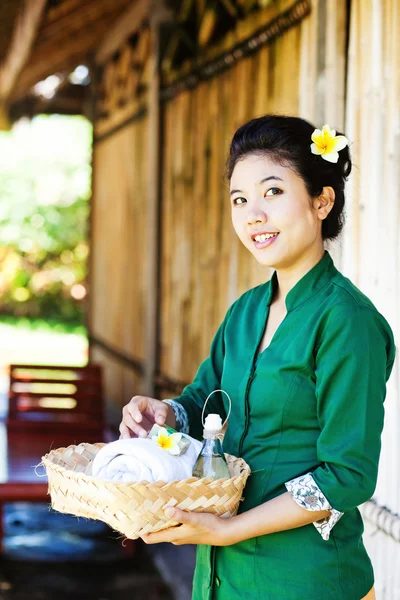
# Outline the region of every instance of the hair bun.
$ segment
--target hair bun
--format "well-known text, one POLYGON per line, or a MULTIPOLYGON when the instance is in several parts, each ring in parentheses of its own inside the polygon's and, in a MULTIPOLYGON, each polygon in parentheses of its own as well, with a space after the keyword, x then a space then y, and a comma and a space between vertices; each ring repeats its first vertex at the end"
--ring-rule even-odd
POLYGON ((352 163, 350 155, 349 146, 344 147, 339 153, 339 159, 337 164, 340 170, 340 173, 343 178, 346 179, 348 178, 351 172, 352 168, 352 163))

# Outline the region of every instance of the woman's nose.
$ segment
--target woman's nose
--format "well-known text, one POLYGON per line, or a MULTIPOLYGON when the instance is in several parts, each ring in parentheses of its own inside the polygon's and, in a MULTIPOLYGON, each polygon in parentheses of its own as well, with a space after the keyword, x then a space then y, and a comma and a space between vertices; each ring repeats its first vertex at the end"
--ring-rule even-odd
POLYGON ((267 217, 264 211, 260 208, 253 207, 248 213, 247 217, 248 225, 252 225, 256 223, 264 223, 267 221, 267 217))

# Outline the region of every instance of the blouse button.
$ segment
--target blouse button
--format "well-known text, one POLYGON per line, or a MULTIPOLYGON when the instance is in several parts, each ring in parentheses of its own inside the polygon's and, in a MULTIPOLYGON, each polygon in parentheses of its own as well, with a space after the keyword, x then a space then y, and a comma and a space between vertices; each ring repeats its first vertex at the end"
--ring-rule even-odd
POLYGON ((217 587, 221 587, 220 586, 221 583, 219 578, 217 577, 215 577, 215 584, 217 587))

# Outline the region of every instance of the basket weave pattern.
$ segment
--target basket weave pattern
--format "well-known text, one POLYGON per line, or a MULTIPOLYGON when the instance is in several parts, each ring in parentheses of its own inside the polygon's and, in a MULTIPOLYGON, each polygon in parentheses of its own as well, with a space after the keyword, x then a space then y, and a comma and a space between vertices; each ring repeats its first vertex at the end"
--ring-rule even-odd
POLYGON ((164 510, 166 506, 176 506, 183 510, 214 513, 222 517, 229 517, 236 514, 242 494, 250 469, 244 460, 225 454, 232 477, 225 480, 215 481, 209 478, 191 478, 168 483, 159 481, 150 483, 145 481, 128 484, 104 480, 91 476, 91 465, 96 454, 104 444, 93 444, 83 443, 54 450, 44 456, 42 462, 46 469, 53 508, 60 512, 104 521, 108 525, 128 538, 135 539, 145 534, 178 524, 165 515, 164 510))

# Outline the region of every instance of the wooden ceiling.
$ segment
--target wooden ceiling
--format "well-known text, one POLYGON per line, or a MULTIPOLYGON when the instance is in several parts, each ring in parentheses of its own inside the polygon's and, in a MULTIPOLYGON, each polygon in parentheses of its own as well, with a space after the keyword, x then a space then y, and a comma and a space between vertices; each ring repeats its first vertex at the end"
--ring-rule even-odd
MULTIPOLYGON (((163 6, 167 7, 169 28, 164 28, 162 54, 162 69, 165 83, 169 82, 169 74, 184 72, 199 61, 206 48, 213 47, 218 50, 220 40, 227 38, 228 31, 232 33, 231 45, 238 37, 235 29, 238 23, 249 18, 254 21, 254 27, 258 26, 258 15, 270 5, 274 4, 276 0, 0 0, 0 84, 3 67, 4 93, 0 85, 0 109, 2 101, 11 111, 16 110, 13 115, 34 114, 39 110, 74 112, 82 106, 85 90, 70 90, 66 84, 59 89, 54 99, 48 101, 33 94, 33 86, 51 75, 60 73, 66 76, 82 63, 101 64, 117 50, 116 43, 129 39, 133 31, 139 30, 148 17, 163 6), (25 15, 25 26, 31 37, 29 44, 23 42, 29 37, 19 30, 19 38, 15 44, 16 24, 21 13, 25 15), (42 8, 34 23, 33 11, 40 3, 42 8), (61 106, 60 98, 66 101, 61 106)), ((285 4, 287 0, 279 0, 279 4, 285 4)))
MULTIPOLYGON (((29 58, 18 77, 10 98, 12 103, 24 97, 33 85, 51 75, 60 71, 71 71, 79 64, 88 60, 103 37, 114 23, 132 2, 132 0, 48 0, 29 58)), ((0 31, 6 31, 7 42, 1 38, 0 53, 0 60, 4 58, 7 51, 7 44, 12 33, 12 26, 19 8, 23 5, 22 0, 8 0, 0 3, 0 31)))
POLYGON ((13 26, 17 16, 23 4, 23 0, 3 0, 0 4, 0 62, 2 62, 7 52, 11 39, 13 31, 13 26))

